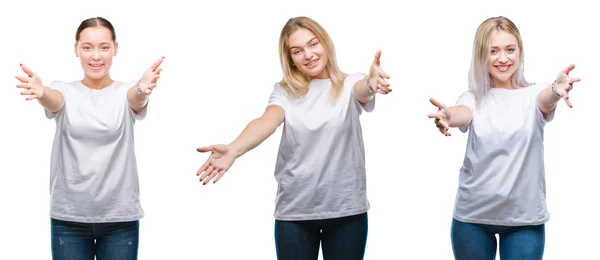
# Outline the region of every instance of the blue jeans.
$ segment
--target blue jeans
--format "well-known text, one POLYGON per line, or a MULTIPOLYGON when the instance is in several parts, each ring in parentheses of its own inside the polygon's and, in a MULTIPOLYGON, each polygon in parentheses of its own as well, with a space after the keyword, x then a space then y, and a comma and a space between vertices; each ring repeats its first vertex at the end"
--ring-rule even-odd
POLYGON ((58 220, 51 218, 51 238, 52 260, 94 260, 94 256, 98 260, 137 260, 139 235, 139 221, 108 223, 83 223, 58 220))
POLYGON ((319 247, 322 243, 323 260, 363 260, 366 245, 368 225, 367 213, 361 214, 339 218, 318 220, 294 221, 275 221, 275 239, 277 258, 279 260, 318 260, 319 247))
POLYGON ((499 234, 500 243, 499 247, 500 251, 500 258, 503 260, 512 260, 516 259, 531 260, 541 260, 543 256, 545 240, 545 228, 544 224, 531 226, 504 226, 476 224, 461 222, 453 218, 451 233, 452 244, 455 260, 494 260, 496 256, 497 243, 495 234, 499 234))

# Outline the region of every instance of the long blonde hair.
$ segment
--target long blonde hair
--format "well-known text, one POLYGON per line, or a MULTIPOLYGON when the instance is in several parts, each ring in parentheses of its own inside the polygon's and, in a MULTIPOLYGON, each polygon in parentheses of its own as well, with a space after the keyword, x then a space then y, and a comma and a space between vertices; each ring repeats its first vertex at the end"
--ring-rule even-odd
POLYGON ((487 19, 481 23, 477 30, 473 46, 473 51, 471 64, 469 74, 469 91, 474 93, 478 105, 492 87, 492 83, 487 66, 487 62, 491 49, 491 36, 494 30, 507 32, 511 34, 516 38, 518 43, 519 57, 518 67, 515 72, 511 77, 513 85, 524 87, 528 85, 524 77, 524 53, 522 39, 519 30, 513 22, 507 18, 501 16, 497 17, 492 17, 487 19))
POLYGON ((292 66, 292 61, 290 52, 289 39, 290 35, 301 28, 306 29, 313 33, 321 43, 328 58, 326 69, 332 81, 332 95, 336 100, 341 92, 346 74, 341 71, 337 65, 335 50, 333 42, 327 32, 315 21, 307 17, 295 17, 288 20, 281 32, 279 43, 279 55, 283 74, 283 78, 279 83, 280 87, 289 94, 296 97, 304 96, 308 91, 308 86, 310 82, 310 77, 299 71, 296 67, 292 66))

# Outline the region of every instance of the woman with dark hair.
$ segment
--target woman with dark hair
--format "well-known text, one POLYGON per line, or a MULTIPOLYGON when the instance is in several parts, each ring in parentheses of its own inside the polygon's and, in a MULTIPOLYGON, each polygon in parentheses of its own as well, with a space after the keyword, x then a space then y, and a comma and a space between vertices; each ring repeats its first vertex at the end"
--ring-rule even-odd
POLYGON ((113 81, 109 73, 113 58, 117 53, 118 47, 115 31, 110 22, 103 18, 97 17, 84 20, 77 29, 74 48, 75 54, 79 59, 84 72, 84 79, 71 82, 56 81, 47 86, 43 85, 39 77, 26 66, 20 65, 26 76, 16 76, 20 83, 16 86, 25 90, 20 93, 28 100, 36 99, 44 107, 47 118, 56 120, 56 130, 51 155, 50 184, 50 206, 52 249, 52 259, 95 259, 137 259, 139 223, 144 214, 140 204, 137 168, 134 145, 133 128, 136 121, 145 118, 149 96, 156 86, 161 70, 162 57, 144 72, 140 80, 136 82, 113 81))

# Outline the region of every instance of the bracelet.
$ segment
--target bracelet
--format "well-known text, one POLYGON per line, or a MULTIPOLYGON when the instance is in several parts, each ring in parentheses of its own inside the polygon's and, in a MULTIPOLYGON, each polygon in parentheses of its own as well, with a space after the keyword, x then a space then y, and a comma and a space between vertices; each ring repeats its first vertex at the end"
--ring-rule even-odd
POLYGON ((150 94, 147 94, 141 91, 139 87, 139 81, 138 81, 135 86, 136 86, 138 96, 139 95, 149 96, 148 95, 150 94))
POLYGON ((375 93, 375 91, 370 85, 370 76, 367 76, 366 79, 366 83, 367 89, 369 94, 371 95, 375 93))
POLYGON ((556 91, 556 80, 552 83, 551 88, 552 92, 556 97, 561 98, 563 97, 559 95, 556 91))

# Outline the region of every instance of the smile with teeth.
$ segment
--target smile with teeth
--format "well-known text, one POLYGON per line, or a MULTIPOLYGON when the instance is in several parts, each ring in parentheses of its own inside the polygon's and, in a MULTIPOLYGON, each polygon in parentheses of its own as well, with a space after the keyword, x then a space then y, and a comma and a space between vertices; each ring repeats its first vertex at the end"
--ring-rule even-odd
POLYGON ((314 60, 309 62, 305 64, 305 66, 310 67, 314 66, 318 61, 320 59, 316 59, 314 60))
POLYGON ((497 66, 493 66, 500 72, 506 72, 510 70, 508 69, 510 69, 512 65, 495 65, 497 66))

